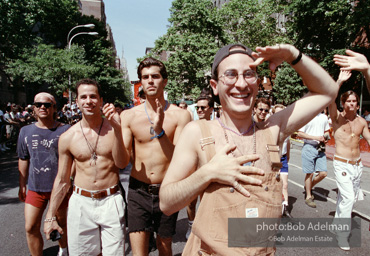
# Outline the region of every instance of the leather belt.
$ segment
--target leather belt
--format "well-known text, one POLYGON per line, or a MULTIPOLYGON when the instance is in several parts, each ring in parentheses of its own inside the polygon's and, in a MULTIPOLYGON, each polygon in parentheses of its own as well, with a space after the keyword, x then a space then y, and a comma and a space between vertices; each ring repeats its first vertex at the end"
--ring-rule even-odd
POLYGON ((73 187, 73 191, 80 195, 91 198, 96 199, 100 199, 116 193, 119 189, 119 185, 118 184, 113 187, 98 191, 93 191, 85 190, 76 186, 73 187))
POLYGON ((342 162, 347 163, 354 165, 359 165, 360 161, 361 163, 361 158, 360 158, 357 160, 349 160, 345 159, 335 156, 334 155, 334 160, 337 160, 342 162))
POLYGON ((136 190, 140 189, 141 190, 145 191, 150 194, 155 195, 159 195, 160 185, 162 184, 148 184, 138 180, 132 177, 130 177, 129 184, 129 188, 136 190))

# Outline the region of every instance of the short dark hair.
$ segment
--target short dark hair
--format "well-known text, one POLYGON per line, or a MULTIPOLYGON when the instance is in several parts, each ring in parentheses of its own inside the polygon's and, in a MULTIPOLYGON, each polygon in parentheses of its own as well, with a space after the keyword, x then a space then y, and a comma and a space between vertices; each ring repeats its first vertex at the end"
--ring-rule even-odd
POLYGON ((350 95, 354 95, 356 98, 358 104, 359 102, 359 97, 354 91, 350 90, 346 92, 341 95, 340 100, 343 106, 344 104, 349 97, 350 95))
POLYGON ((152 66, 158 66, 160 69, 160 73, 163 79, 167 79, 168 77, 168 75, 165 67, 163 63, 155 58, 149 57, 147 58, 146 58, 142 61, 139 64, 137 72, 139 80, 141 80, 141 73, 144 68, 152 66))
POLYGON ((98 82, 92 79, 88 78, 84 78, 84 79, 79 80, 76 84, 75 88, 77 97, 78 97, 78 88, 83 84, 91 85, 95 86, 98 90, 98 93, 101 98, 102 96, 102 92, 101 87, 98 83, 98 82))
POLYGON ((255 106, 253 107, 257 108, 258 104, 261 103, 266 104, 270 107, 268 108, 271 108, 271 103, 268 99, 261 97, 262 98, 258 98, 255 103, 255 106))
POLYGON ((205 94, 201 94, 197 99, 196 102, 200 101, 201 100, 206 100, 208 101, 208 105, 210 108, 214 108, 214 101, 213 97, 210 96, 205 94))

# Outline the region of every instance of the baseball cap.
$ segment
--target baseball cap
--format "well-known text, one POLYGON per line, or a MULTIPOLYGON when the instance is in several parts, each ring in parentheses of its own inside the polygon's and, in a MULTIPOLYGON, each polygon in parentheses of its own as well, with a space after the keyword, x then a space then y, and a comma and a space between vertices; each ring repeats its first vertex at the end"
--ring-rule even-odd
POLYGON ((217 75, 216 74, 217 68, 221 61, 233 54, 239 53, 248 55, 249 56, 254 60, 256 59, 252 56, 252 52, 254 52, 249 48, 242 44, 237 43, 235 44, 230 44, 221 48, 216 54, 214 58, 214 59, 211 72, 212 76, 213 79, 217 79, 217 75), (240 47, 245 49, 231 49, 235 47, 240 47))

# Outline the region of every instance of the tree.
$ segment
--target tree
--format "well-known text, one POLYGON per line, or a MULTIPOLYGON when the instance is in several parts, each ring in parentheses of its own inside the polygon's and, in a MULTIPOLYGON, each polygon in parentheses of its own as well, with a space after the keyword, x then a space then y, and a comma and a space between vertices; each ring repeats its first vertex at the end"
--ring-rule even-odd
POLYGON ((289 64, 283 63, 279 68, 276 74, 276 78, 274 79, 273 94, 276 103, 284 104, 285 105, 289 105, 301 98, 303 94, 307 92, 307 88, 302 84, 302 80, 299 76, 289 64))
POLYGON ((84 58, 85 53, 83 48, 75 46, 69 51, 69 50, 56 49, 55 46, 43 44, 40 43, 35 45, 32 49, 26 49, 21 59, 14 60, 8 64, 7 72, 13 76, 17 76, 22 77, 25 82, 36 84, 48 84, 52 92, 57 95, 60 95, 68 89, 68 74, 79 79, 84 77, 88 77, 97 69, 88 63, 84 58))
POLYGON ((168 83, 166 89, 171 100, 177 100, 186 96, 194 98, 198 97, 201 89, 208 86, 208 79, 214 55, 219 48, 227 42, 225 35, 220 22, 215 14, 215 10, 211 1, 207 0, 174 0, 170 9, 171 15, 169 19, 170 25, 166 34, 158 39, 153 50, 154 55, 158 56, 164 51, 169 54, 169 58, 165 63, 169 76, 168 83))
MULTIPOLYGON (((28 1, 6 0, 0 0, 0 51, 0 71, 7 76, 11 83, 13 78, 20 78, 31 86, 37 87, 47 84, 51 86, 51 90, 60 96, 68 86, 68 75, 71 75, 72 86, 79 79, 83 77, 91 77, 101 83, 106 100, 114 101, 118 99, 127 103, 130 95, 130 84, 122 79, 122 73, 115 69, 115 62, 111 43, 106 39, 107 33, 104 23, 92 17, 83 16, 79 11, 75 0, 32 0, 28 1), (79 24, 88 24, 91 23, 95 24, 94 31, 99 32, 99 38, 90 36, 79 36, 74 39, 71 50, 66 49, 67 43, 67 36, 70 29, 79 24), (77 45, 82 47, 74 47, 77 45)), ((72 35, 82 31, 79 27, 72 35)))
MULTIPOLYGON (((0 71, 6 74, 5 68, 8 62, 12 60, 19 59, 25 48, 31 48, 34 42, 37 37, 42 37, 45 43, 64 47, 69 28, 72 28, 80 15, 76 1, 72 0, 30 0, 26 1, 10 0, 0 0, 0 48, 1 52, 0 59, 0 71)), ((9 80, 11 81, 10 77, 8 76, 9 80)))
MULTIPOLYGON (((304 52, 317 61, 336 79, 338 77, 339 69, 332 60, 334 54, 344 54, 344 49, 350 49, 365 54, 368 58, 370 57, 369 42, 368 36, 370 35, 370 6, 367 0, 352 1, 342 0, 329 0, 325 1, 315 0, 305 0, 301 1, 287 1, 287 12, 290 16, 289 22, 286 24, 288 35, 292 38, 295 45, 304 52)), ((355 90, 360 96, 361 92, 360 86, 362 78, 356 71, 347 84, 341 87, 339 94, 350 89, 355 90)), ((369 95, 364 92, 365 97, 369 95)))

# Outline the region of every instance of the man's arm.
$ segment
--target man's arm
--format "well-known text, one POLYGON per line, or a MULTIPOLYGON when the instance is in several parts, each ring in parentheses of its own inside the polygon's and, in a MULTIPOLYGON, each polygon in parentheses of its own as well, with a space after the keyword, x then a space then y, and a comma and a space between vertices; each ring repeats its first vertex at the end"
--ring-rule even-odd
MULTIPOLYGON (((334 100, 338 92, 338 86, 327 72, 318 64, 310 58, 303 54, 301 60, 292 66, 302 78, 303 82, 307 87, 309 91, 306 95, 283 110, 271 116, 268 120, 268 125, 272 133, 278 144, 281 144, 287 136, 291 134, 307 123, 325 108, 328 104, 334 100)), ((252 66, 256 66, 260 64, 264 61, 270 61, 270 69, 273 70, 284 61, 290 63, 298 57, 300 51, 291 45, 283 44, 278 46, 257 47, 256 49, 259 53, 252 53, 257 59, 252 66)))
MULTIPOLYGON (((166 134, 159 138, 158 139, 164 154, 167 158, 168 159, 172 159, 173 154, 175 146, 181 133, 181 132, 187 123, 190 122, 190 114, 186 111, 181 110, 177 110, 176 114, 178 119, 177 125, 174 134, 173 142, 168 138, 166 134)), ((163 106, 160 105, 159 100, 156 100, 157 106, 157 114, 153 121, 153 126, 156 133, 157 134, 161 133, 163 129, 164 113, 163 106)))
POLYGON ((236 148, 227 145, 214 156, 211 161, 196 170, 199 160, 198 153, 205 154, 200 149, 199 142, 201 135, 200 129, 198 123, 190 122, 184 129, 181 134, 175 149, 174 155, 161 186, 160 193, 160 207, 163 212, 168 215, 180 210, 186 206, 196 198, 200 194, 204 191, 211 182, 216 182, 232 186, 238 191, 249 197, 249 192, 244 189, 239 183, 257 185, 262 184, 260 180, 250 177, 244 174, 256 174, 263 175, 264 171, 255 167, 243 166, 243 163, 259 159, 258 155, 253 155, 243 156, 235 158, 227 154, 236 148))
POLYGON ((118 168, 122 169, 126 167, 129 161, 129 155, 125 147, 122 135, 121 122, 119 114, 117 113, 113 104, 108 104, 107 102, 103 108, 103 113, 104 115, 110 123, 114 131, 114 132, 116 139, 113 140, 112 156, 115 164, 118 168))
MULTIPOLYGON (((332 122, 336 122, 339 114, 335 100, 329 105, 328 110, 329 108, 329 114, 332 121, 332 122)), ((338 77, 337 82, 337 83, 340 88, 344 82, 348 80, 351 76, 351 71, 341 70, 338 77)))
POLYGON ((298 133, 297 133, 299 137, 304 138, 302 139, 314 140, 322 142, 326 141, 325 140, 324 136, 316 136, 310 135, 302 131, 298 131, 298 133))
POLYGON ((349 50, 346 50, 346 55, 334 55, 334 59, 333 59, 335 63, 336 64, 342 67, 341 70, 348 70, 346 71, 355 70, 360 71, 364 75, 369 93, 370 91, 370 65, 365 55, 349 50))
POLYGON ((19 176, 19 194, 18 192, 19 199, 23 202, 25 202, 26 197, 27 185, 28 173, 29 163, 29 159, 23 160, 19 158, 18 162, 19 176))
POLYGON ((363 138, 367 141, 370 146, 370 131, 368 127, 368 125, 365 119, 360 117, 360 121, 364 124, 364 127, 362 133, 363 138))
POLYGON ((58 144, 59 159, 58 162, 58 172, 54 182, 53 188, 49 204, 49 208, 46 215, 46 220, 44 224, 44 232, 47 239, 50 239, 50 233, 54 230, 58 230, 63 235, 63 231, 54 218, 58 209, 60 205, 64 199, 69 189, 70 185, 70 179, 73 160, 73 156, 69 150, 69 145, 73 137, 67 132, 60 136, 58 144))

